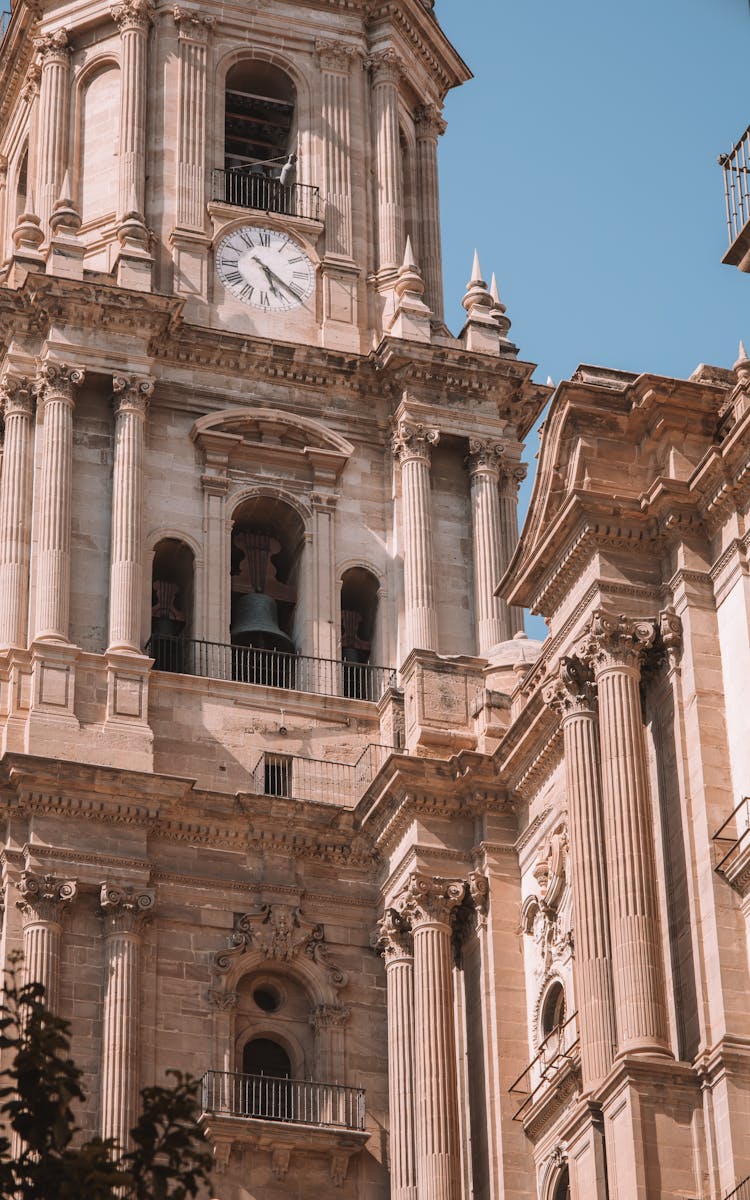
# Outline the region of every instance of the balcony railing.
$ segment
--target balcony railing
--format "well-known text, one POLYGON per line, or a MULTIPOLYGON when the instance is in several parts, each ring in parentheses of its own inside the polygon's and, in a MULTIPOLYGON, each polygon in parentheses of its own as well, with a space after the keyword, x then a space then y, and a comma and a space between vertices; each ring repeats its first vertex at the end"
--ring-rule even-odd
POLYGON ((389 756, 397 751, 392 747, 371 743, 354 764, 330 760, 315 759, 275 752, 262 752, 251 775, 253 794, 272 797, 281 797, 346 806, 353 806, 372 781, 389 756))
POLYGON ((719 156, 719 162, 724 172, 724 177, 727 221, 730 248, 735 243, 750 219, 750 126, 730 152, 719 156))
POLYGON ((160 635, 153 635, 144 650, 154 658, 154 669, 163 671, 223 680, 229 680, 320 695, 377 702, 389 688, 396 685, 396 672, 391 668, 309 657, 290 653, 160 635))
POLYGON ((212 1071, 208 1071, 202 1078, 202 1108, 204 1113, 234 1117, 363 1131, 365 1127, 365 1093, 363 1089, 334 1084, 212 1071))
POLYGON ((715 863, 715 870, 732 884, 741 861, 748 858, 744 851, 750 851, 750 797, 744 797, 713 836, 715 863))
POLYGON ((320 211, 319 188, 296 183, 283 185, 280 180, 260 171, 240 169, 232 170, 213 169, 211 184, 211 199, 217 201, 242 208, 287 215, 314 220, 318 220, 320 211))
POLYGON ((554 1085, 566 1069, 572 1069, 577 1065, 580 1049, 580 1042, 576 1022, 577 1015, 575 1011, 565 1023, 555 1028, 541 1043, 537 1055, 511 1086, 509 1090, 520 1104, 513 1119, 522 1121, 527 1110, 544 1090, 554 1085))
POLYGON ((725 1196, 724 1200, 750 1200, 750 1176, 744 1180, 725 1196))

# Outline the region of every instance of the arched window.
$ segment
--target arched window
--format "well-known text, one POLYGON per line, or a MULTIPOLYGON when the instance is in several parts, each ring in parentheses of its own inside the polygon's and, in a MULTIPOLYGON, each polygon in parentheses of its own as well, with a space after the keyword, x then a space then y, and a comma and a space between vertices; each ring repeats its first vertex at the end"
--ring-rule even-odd
POLYGON ((243 1052, 243 1075, 249 1077, 243 1083, 247 1106, 246 1115, 268 1120, 293 1120, 295 1116, 293 1090, 289 1082, 292 1073, 290 1059, 283 1047, 269 1038, 256 1038, 246 1043, 243 1052))
POLYGON ((193 552, 185 543, 173 538, 165 538, 155 546, 152 573, 152 610, 150 651, 155 660, 155 669, 176 672, 190 672, 191 667, 186 640, 190 635, 192 628, 194 561, 193 552))
POLYGON ((294 83, 286 73, 274 64, 255 59, 239 61, 226 75, 225 95, 224 162, 226 186, 225 198, 228 203, 269 211, 286 211, 282 186, 294 182, 296 155, 296 91, 294 83))
POLYGON ((80 135, 78 161, 78 177, 80 181, 80 199, 81 215, 84 222, 91 222, 103 217, 114 216, 117 204, 117 143, 119 112, 120 72, 115 64, 105 65, 88 79, 83 89, 80 106, 80 135))
POLYGON ((28 148, 26 148, 21 158, 17 173, 16 186, 16 198, 15 213, 16 219, 26 212, 28 189, 28 148))
POLYGON ((570 1200, 571 1196, 568 1167, 566 1166, 563 1170, 553 1193, 552 1200, 570 1200))
POLYGON ((370 662, 378 605, 379 582, 371 572, 362 567, 355 567, 346 571, 342 577, 341 600, 341 635, 342 657, 344 664, 344 696, 361 699, 377 699, 380 697, 368 695, 368 682, 372 673, 360 669, 370 662))
POLYGON ((541 1035, 543 1039, 549 1036, 564 1025, 566 1017, 565 995, 562 983, 558 979, 550 987, 544 999, 541 1011, 541 1035))
POLYGON ((292 1078, 291 1063, 288 1055, 282 1046, 269 1038, 256 1038, 246 1043, 243 1052, 243 1074, 260 1075, 281 1079, 292 1078))

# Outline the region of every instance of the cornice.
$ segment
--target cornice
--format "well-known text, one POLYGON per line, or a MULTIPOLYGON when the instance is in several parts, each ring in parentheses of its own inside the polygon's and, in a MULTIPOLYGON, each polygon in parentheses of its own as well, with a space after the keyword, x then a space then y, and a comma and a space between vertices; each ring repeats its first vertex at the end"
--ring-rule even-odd
MULTIPOLYGON (((292 897, 299 904, 303 898, 312 909, 317 905, 325 906, 342 905, 342 895, 314 890, 294 884, 282 885, 255 879, 241 880, 218 879, 214 877, 188 874, 162 869, 152 869, 150 876, 151 882, 198 890, 205 890, 214 893, 238 893, 247 898, 271 896, 292 897)), ((354 895, 347 889, 345 904, 349 907, 371 910, 376 902, 374 883, 372 896, 354 895)))
POLYGON ((0 131, 5 132, 11 110, 18 94, 23 86, 34 54, 33 35, 35 31, 35 23, 39 16, 39 9, 36 4, 29 4, 23 0, 19 0, 13 6, 7 29, 0 45, 0 131))

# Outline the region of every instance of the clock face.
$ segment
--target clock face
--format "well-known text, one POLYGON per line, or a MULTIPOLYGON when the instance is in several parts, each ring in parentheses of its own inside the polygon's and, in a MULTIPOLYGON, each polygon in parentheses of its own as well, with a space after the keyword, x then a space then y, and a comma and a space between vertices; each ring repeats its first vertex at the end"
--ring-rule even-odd
POLYGON ((313 263, 299 244, 283 231, 249 225, 240 227, 222 239, 217 249, 216 260, 217 273, 225 288, 241 301, 259 309, 271 312, 289 311, 304 303, 313 293, 315 278, 313 263))

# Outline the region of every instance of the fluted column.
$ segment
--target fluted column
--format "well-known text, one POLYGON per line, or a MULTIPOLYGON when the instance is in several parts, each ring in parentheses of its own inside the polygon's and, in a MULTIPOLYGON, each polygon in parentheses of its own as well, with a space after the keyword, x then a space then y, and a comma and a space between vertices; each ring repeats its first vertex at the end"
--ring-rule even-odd
POLYGON ((405 241, 403 229, 403 188, 398 107, 398 86, 403 70, 402 59, 392 47, 373 54, 370 60, 375 144, 376 200, 378 243, 378 271, 396 271, 402 262, 405 241))
POLYGON ((639 688, 642 657, 655 641, 654 621, 635 621, 599 610, 593 616, 588 634, 579 645, 578 656, 592 667, 598 691, 603 801, 615 1008, 619 1053, 669 1053, 664 973, 659 923, 652 822, 639 688))
POLYGON ((412 941, 406 922, 395 909, 388 909, 379 927, 375 944, 384 956, 386 967, 388 1030, 388 1072, 389 1088, 391 1200, 416 1200, 417 1194, 415 1146, 414 997, 414 961, 412 941))
POLYGON ((414 1092, 417 1193, 419 1200, 459 1200, 461 1193, 460 1135, 452 967, 452 915, 465 896, 466 884, 412 874, 404 894, 397 900, 397 910, 411 923, 414 951, 415 1088, 414 1092))
POLYGON ((3 411, 5 430, 2 475, 0 479, 0 648, 14 646, 25 647, 27 643, 30 546, 31 542, 31 496, 34 399, 28 381, 19 377, 7 375, 0 384, 0 403, 3 411))
MULTIPOLYGON (((514 553, 518 542, 518 490, 527 473, 527 467, 522 464, 508 465, 501 470, 500 484, 502 544, 503 549, 501 569, 501 576, 506 571, 514 553)), ((515 606, 507 606, 509 629, 509 638, 524 629, 524 616, 522 608, 515 606)))
POLYGON ((611 951, 607 905, 607 888, 595 692, 590 672, 578 659, 562 659, 558 678, 545 691, 545 700, 560 716, 563 733, 574 919, 575 953, 573 962, 581 1048, 583 1087, 588 1091, 604 1078, 611 1067, 616 1044, 611 951))
POLYGON ((154 903, 154 893, 149 890, 124 889, 104 884, 101 890, 101 911, 104 922, 105 953, 104 1008, 103 1013, 100 1128, 102 1139, 112 1138, 121 1149, 128 1149, 130 1130, 137 1120, 139 1091, 138 1068, 139 1064, 138 1033, 140 1014, 140 966, 141 936, 154 903))
POLYGON ((419 259, 426 290, 425 301, 435 318, 442 321, 444 313, 438 164, 438 139, 448 128, 437 105, 430 104, 419 108, 415 116, 415 126, 417 145, 417 180, 420 221, 419 250, 419 259))
POLYGON ((326 200, 326 254, 352 258, 351 165, 351 115, 350 79, 352 59, 358 54, 356 48, 337 41, 317 40, 316 46, 321 68, 322 96, 322 135, 324 151, 324 181, 326 200))
POLYGON ((76 896, 77 886, 76 881, 61 881, 50 875, 41 877, 25 871, 17 885, 20 896, 17 906, 21 913, 23 929, 24 983, 40 983, 44 988, 47 1007, 55 1014, 59 1010, 59 977, 63 913, 76 896))
POLYGON ((401 465, 405 611, 407 649, 416 648, 438 651, 438 632, 433 564, 432 511, 430 480, 431 448, 439 443, 439 430, 401 420, 392 441, 393 452, 401 465))
POLYGON ((502 444, 488 440, 470 439, 467 463, 470 473, 473 552, 474 600, 478 654, 484 655, 499 642, 508 640, 511 636, 508 606, 494 593, 503 571, 502 519, 499 486, 502 444))
POLYGON ((202 232, 205 224, 206 132, 207 62, 208 37, 216 19, 175 5, 173 9, 173 17, 178 29, 178 110, 177 155, 176 222, 178 228, 202 232))
POLYGON ((140 605, 142 589, 142 533, 144 428, 149 399, 153 392, 153 379, 116 376, 113 381, 115 401, 115 423, 109 613, 109 649, 138 651, 140 647, 140 605))
POLYGON ((119 147, 118 219, 122 220, 126 215, 135 211, 143 218, 145 214, 145 159, 146 135, 147 55, 148 34, 154 8, 149 0, 125 0, 111 9, 111 14, 119 29, 121 41, 121 67, 119 147))
POLYGON ((43 403, 43 449, 39 497, 39 522, 34 635, 37 640, 67 641, 69 632, 72 471, 72 440, 74 397, 85 376, 85 371, 60 363, 45 362, 39 369, 36 385, 38 399, 43 403))
POLYGON ((43 234, 49 234, 49 218, 60 195, 62 182, 68 166, 68 146, 70 79, 70 49, 66 29, 60 29, 35 40, 34 46, 42 62, 39 96, 39 113, 36 142, 36 187, 34 196, 43 234))

